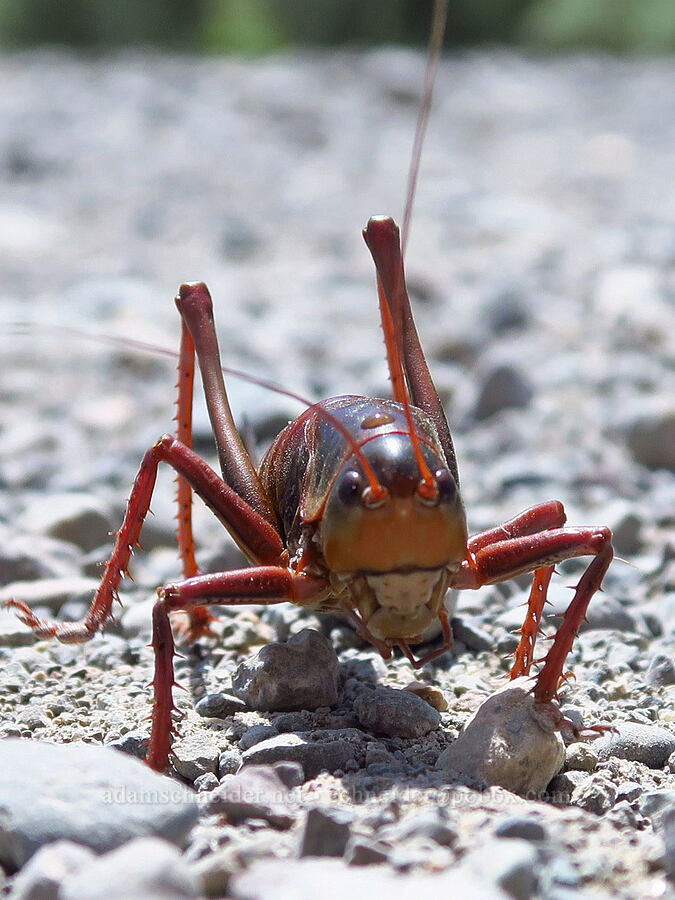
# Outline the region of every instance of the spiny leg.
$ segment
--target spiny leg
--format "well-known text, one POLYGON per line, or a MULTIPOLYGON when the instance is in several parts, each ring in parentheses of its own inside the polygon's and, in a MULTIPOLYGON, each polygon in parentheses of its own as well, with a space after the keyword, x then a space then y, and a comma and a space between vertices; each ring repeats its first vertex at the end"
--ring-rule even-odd
POLYGON ((230 532, 237 543, 250 559, 267 564, 275 564, 285 561, 286 556, 280 536, 274 527, 256 512, 195 453, 172 436, 166 434, 145 454, 130 495, 125 516, 101 582, 86 616, 79 622, 62 622, 38 619, 25 603, 9 599, 5 605, 17 609, 19 618, 41 638, 55 638, 64 643, 87 642, 110 620, 120 581, 127 568, 133 548, 137 544, 144 519, 148 511, 156 479, 158 464, 164 460, 183 476, 230 532))
POLYGON ((525 620, 522 627, 519 631, 520 635, 519 643, 514 654, 514 662, 509 674, 511 680, 524 675, 529 675, 534 656, 534 650, 537 637, 541 632, 541 623, 544 607, 547 601, 547 591, 555 566, 547 566, 535 570, 531 589, 527 604, 528 608, 525 620))
MULTIPOLYGON (((548 524, 538 533, 532 533, 527 525, 537 521, 537 512, 551 505, 544 504, 526 512, 507 525, 520 521, 526 533, 500 540, 493 540, 501 529, 485 533, 489 538, 480 535, 468 542, 472 558, 464 562, 450 585, 459 588, 476 588, 486 584, 501 582, 535 570, 535 581, 524 631, 528 641, 519 645, 521 664, 530 667, 532 647, 528 642, 537 635, 539 614, 537 608, 545 602, 545 589, 550 578, 548 570, 565 559, 589 555, 595 556, 577 585, 574 597, 567 610, 550 649, 545 658, 534 662, 544 662, 533 690, 535 698, 542 703, 550 702, 554 698, 563 675, 563 667, 593 594, 598 590, 613 557, 611 531, 607 528, 552 528, 548 524)), ((546 521, 547 512, 542 517, 546 521)))
POLYGON ((203 575, 166 585, 159 592, 160 598, 153 608, 153 633, 152 644, 155 655, 155 667, 152 685, 154 691, 151 734, 146 761, 156 771, 162 771, 167 767, 171 746, 171 736, 174 730, 172 714, 175 709, 172 690, 176 684, 173 664, 174 646, 168 613, 179 611, 191 612, 194 608, 203 608, 205 604, 230 605, 263 604, 270 605, 283 602, 309 604, 329 591, 324 580, 300 573, 295 573, 282 566, 260 566, 239 570, 203 575))
POLYGON ((541 702, 551 701, 556 695, 560 683, 563 678, 564 665, 580 626, 584 620, 589 603, 594 593, 601 588, 602 581, 614 555, 611 540, 611 533, 609 529, 604 529, 604 535, 596 557, 587 568, 577 586, 573 600, 568 606, 550 649, 544 658, 536 661, 545 663, 538 674, 533 693, 536 699, 541 702))
MULTIPOLYGON (((561 527, 565 524, 566 517, 563 505, 558 501, 547 501, 526 510, 502 525, 473 536, 469 539, 468 546, 469 552, 475 554, 481 549, 509 538, 521 537, 561 527)), ((514 663, 509 674, 512 680, 523 675, 529 675, 534 656, 534 647, 539 634, 544 607, 547 601, 547 590, 555 568, 552 566, 535 569, 530 593, 527 604, 528 608, 523 626, 519 631, 521 637, 514 655, 514 663)))

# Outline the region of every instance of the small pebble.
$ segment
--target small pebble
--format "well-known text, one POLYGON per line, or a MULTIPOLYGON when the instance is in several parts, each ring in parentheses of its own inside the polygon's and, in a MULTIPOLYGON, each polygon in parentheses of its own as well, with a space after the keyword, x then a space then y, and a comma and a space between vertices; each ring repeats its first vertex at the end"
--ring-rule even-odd
POLYGON ((354 814, 346 810, 313 807, 308 810, 300 846, 300 857, 310 856, 339 857, 343 855, 351 834, 351 826, 354 814))
POLYGON ((391 830, 390 834, 396 841, 400 840, 405 841, 411 838, 423 837, 432 841, 440 846, 447 847, 454 847, 459 837, 457 827, 440 816, 440 810, 416 813, 408 817, 391 830))
POLYGON ((675 469, 675 408, 665 408, 651 411, 637 418, 630 426, 627 433, 627 443, 636 461, 650 469, 675 469))
POLYGON ((500 821, 495 829, 495 835, 500 838, 518 838, 532 842, 544 841, 547 837, 547 829, 539 821, 523 816, 511 816, 500 821))
POLYGON ((289 790, 276 772, 274 766, 266 765, 250 765, 241 770, 238 774, 225 776, 219 785, 210 795, 208 802, 208 812, 226 815, 230 823, 235 824, 250 819, 262 819, 279 829, 289 829, 296 818, 287 801, 289 790))
POLYGON ((439 712, 419 697, 409 692, 387 687, 378 686, 374 691, 365 691, 358 696, 354 702, 354 711, 361 726, 370 733, 409 738, 420 737, 437 727, 441 721, 439 712))
POLYGON ((625 800, 632 803, 640 797, 644 790, 643 786, 637 782, 631 781, 619 783, 616 796, 617 802, 625 800))
POLYGON ((255 745, 278 734, 277 728, 273 725, 259 723, 248 728, 241 736, 238 742, 238 746, 242 751, 246 751, 255 745))
POLYGON ((122 737, 110 742, 106 744, 106 746, 142 760, 146 758, 150 736, 147 732, 133 731, 127 733, 122 737))
POLYGON ((610 732, 595 741, 593 747, 600 761, 614 757, 640 762, 654 769, 663 768, 671 753, 675 752, 675 734, 662 726, 624 722, 616 724, 617 731, 610 732))
POLYGON ((246 704, 239 698, 223 693, 211 693, 201 698, 195 705, 195 710, 199 715, 204 717, 225 718, 246 709, 246 704))
POLYGON ((194 789, 199 793, 210 791, 217 787, 219 783, 219 780, 217 776, 211 772, 206 772, 195 779, 193 783, 194 789))
POLYGON ((404 690, 414 694, 419 697, 435 709, 441 712, 445 711, 449 708, 449 704, 442 691, 437 687, 417 681, 413 681, 405 686, 404 690))
POLYGON ((507 408, 525 408, 530 402, 534 393, 530 383, 521 371, 510 365, 499 365, 492 369, 484 379, 473 413, 475 418, 480 421, 486 419, 507 408))
POLYGON ((233 750, 226 750, 219 754, 217 773, 219 778, 229 774, 235 774, 238 770, 241 764, 241 754, 233 750))
POLYGON ((114 527, 111 512, 102 501, 91 495, 79 493, 69 493, 51 494, 34 497, 21 516, 21 524, 27 531, 42 534, 75 544, 83 550, 88 551, 110 543, 110 533, 114 527))
POLYGON ((566 750, 565 763, 568 769, 572 769, 587 772, 591 772, 595 770, 598 762, 598 756, 591 744, 576 742, 568 746, 566 750))
POLYGON ((94 858, 94 852, 86 847, 68 840, 59 840, 41 847, 19 872, 13 882, 11 895, 14 900, 57 900, 61 885, 66 876, 75 871, 94 858))
POLYGON ((542 792, 562 766, 564 759, 564 746, 559 734, 550 726, 546 730, 538 719, 529 679, 521 678, 510 682, 487 699, 467 723, 463 732, 438 758, 437 767, 449 778, 468 778, 478 783, 500 786, 515 793, 524 795, 542 792))
POLYGON ((360 836, 355 836, 350 841, 345 851, 344 856, 346 863, 351 866, 370 866, 384 864, 388 859, 390 849, 383 843, 360 836))
POLYGON ((220 752, 218 747, 205 735, 198 733, 178 740, 174 742, 171 749, 173 766, 178 773, 192 783, 198 778, 206 773, 216 774, 220 752))
POLYGON ((496 838, 490 840, 471 851, 462 859, 461 868, 467 871, 473 871, 495 883, 504 890, 515 900, 529 900, 537 893, 538 881, 539 857, 537 851, 529 841, 516 838, 502 839, 496 838))
POLYGON ((261 710, 279 710, 314 709, 324 706, 330 707, 336 704, 339 696, 338 662, 333 645, 321 633, 308 629, 304 629, 284 643, 271 643, 262 648, 256 656, 240 664, 232 677, 232 692, 252 709, 261 710))
POLYGON ((645 679, 648 684, 658 687, 668 686, 675 684, 675 661, 672 656, 661 653, 657 653, 650 657, 648 667, 645 675, 645 679))
POLYGON ((454 617, 451 622, 454 638, 464 644, 467 648, 476 652, 485 651, 493 651, 495 646, 495 641, 488 631, 481 627, 478 621, 468 616, 454 617))
POLYGON ((113 851, 96 858, 83 865, 64 879, 58 894, 59 900, 108 900, 115 895, 114 885, 120 884, 117 896, 126 900, 186 900, 199 897, 200 893, 196 878, 178 849, 165 841, 154 838, 138 838, 113 851))
POLYGON ((314 778, 322 771, 332 772, 343 769, 359 750, 364 750, 364 736, 355 729, 341 729, 339 730, 326 730, 320 733, 320 739, 314 740, 311 732, 281 734, 256 744, 243 754, 243 762, 245 766, 253 764, 272 763, 279 761, 294 761, 299 763, 308 779, 314 778))
POLYGON ((572 792, 571 803, 589 812, 601 815, 611 809, 616 799, 617 789, 611 780, 602 773, 597 773, 591 776, 572 792))

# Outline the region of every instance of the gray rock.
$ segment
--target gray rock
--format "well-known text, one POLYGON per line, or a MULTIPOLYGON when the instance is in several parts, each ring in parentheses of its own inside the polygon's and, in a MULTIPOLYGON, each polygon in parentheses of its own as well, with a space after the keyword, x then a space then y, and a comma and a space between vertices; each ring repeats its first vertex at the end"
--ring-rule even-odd
POLYGON ((669 655, 662 653, 657 653, 650 657, 648 667, 644 677, 647 683, 656 687, 667 686, 675 684, 675 660, 669 655))
POLYGON ((322 706, 336 705, 339 695, 338 661, 332 644, 321 633, 308 629, 304 629, 284 643, 271 643, 262 648, 256 656, 240 664, 232 678, 232 692, 251 708, 259 710, 278 710, 315 709, 322 706))
POLYGON ((194 789, 199 793, 207 792, 215 789, 219 785, 219 780, 217 776, 211 772, 206 772, 194 779, 193 784, 194 789))
POLYGON ((0 527, 0 584, 5 585, 11 582, 74 576, 78 574, 78 552, 69 545, 48 538, 18 534, 8 528, 0 527))
POLYGON ((0 740, 0 862, 10 869, 20 868, 43 845, 60 839, 71 840, 103 853, 139 836, 159 836, 180 845, 197 819, 197 806, 192 793, 172 780, 153 772, 140 762, 105 748, 75 743, 60 745, 14 739, 0 740))
POLYGON ((485 701, 470 720, 461 734, 438 758, 437 767, 450 779, 464 778, 489 785, 497 785, 521 795, 543 791, 564 762, 564 745, 560 736, 554 729, 554 723, 542 709, 535 709, 535 701, 530 691, 532 682, 527 678, 519 678, 501 688, 485 701))
POLYGON ((665 813, 663 821, 662 835, 665 847, 664 860, 664 866, 671 879, 675 880, 675 807, 672 807, 665 813))
POLYGON ((224 718, 233 715, 237 712, 244 711, 247 707, 243 700, 225 693, 211 693, 201 698, 195 705, 195 711, 201 716, 205 717, 224 718))
POLYGON ((218 763, 220 752, 219 747, 211 741, 207 735, 198 733, 176 740, 171 747, 172 761, 175 771, 191 782, 206 773, 211 773, 215 775, 218 769, 218 763))
POLYGON ((460 641, 468 648, 477 652, 484 651, 490 651, 494 649, 495 641, 489 633, 483 628, 482 628, 477 620, 469 616, 461 616, 451 619, 452 630, 455 640, 460 641))
POLYGON ((201 896, 197 880, 175 846, 156 838, 138 838, 117 849, 87 863, 65 878, 58 895, 58 900, 184 900, 201 896))
POLYGON ((256 744, 275 736, 278 732, 275 726, 259 723, 248 728, 241 736, 238 742, 238 746, 242 751, 246 751, 256 744))
POLYGON ((344 858, 348 865, 353 866, 366 866, 379 865, 386 862, 389 856, 390 848, 381 842, 377 841, 361 836, 354 836, 350 841, 345 851, 344 858))
POLYGON ((675 410, 671 407, 665 407, 661 409, 654 409, 637 418, 630 426, 626 435, 628 445, 636 461, 650 469, 675 469, 675 410))
POLYGON ((490 840, 471 851, 462 859, 461 866, 463 870, 486 879, 502 888, 513 900, 528 900, 537 892, 538 882, 539 854, 530 842, 518 838, 504 839, 495 838, 490 840))
POLYGON ((314 778, 322 771, 332 772, 343 769, 348 762, 354 758, 355 754, 365 749, 365 736, 356 729, 329 729, 321 732, 286 733, 261 742, 244 752, 242 761, 244 765, 271 763, 279 761, 294 761, 300 763, 308 780, 314 778))
POLYGON ((229 774, 235 774, 241 765, 241 754, 234 750, 226 750, 219 755, 218 762, 218 768, 217 773, 219 778, 229 774))
POLYGON ((80 868, 94 857, 93 850, 68 840, 59 840, 41 847, 18 873, 12 885, 12 900, 57 900, 61 885, 66 876, 80 868))
POLYGON ((364 690, 354 701, 353 708, 360 725, 370 733, 409 738, 420 737, 437 727, 440 722, 440 713, 422 699, 411 692, 382 686, 378 686, 374 691, 364 690))
POLYGON ((611 822, 622 828, 630 829, 636 831, 640 826, 644 827, 645 820, 637 815, 628 800, 615 801, 611 808, 607 811, 606 816, 607 821, 611 822))
POLYGON ((3 587, 0 593, 0 602, 10 598, 27 603, 31 607, 44 606, 56 611, 68 601, 80 596, 90 600, 99 584, 99 580, 75 576, 71 577, 42 579, 26 582, 14 582, 3 587))
POLYGON ((27 531, 45 535, 72 543, 87 551, 110 543, 110 533, 114 526, 109 508, 99 499, 89 494, 77 493, 64 493, 34 497, 21 516, 21 524, 27 531))
POLYGON ((272 766, 279 777, 286 787, 290 789, 302 785, 305 779, 304 771, 300 763, 292 761, 279 761, 272 766))
POLYGON ((44 708, 34 703, 30 703, 28 706, 20 711, 17 717, 16 722, 31 731, 46 727, 49 723, 49 719, 44 708))
POLYGON ((532 387, 523 373, 511 365, 506 364, 496 366, 485 376, 474 410, 475 419, 483 420, 507 408, 525 408, 530 402, 533 395, 532 387))
POLYGON ((655 829, 660 830, 666 813, 675 808, 675 789, 659 789, 646 792, 641 796, 639 806, 640 813, 644 816, 650 819, 655 829))
POLYGON ((495 828, 495 835, 500 838, 517 838, 532 842, 537 842, 544 841, 547 837, 547 830, 542 823, 526 816, 514 815, 501 820, 495 828))
POLYGON ((613 757, 640 762, 654 769, 663 768, 670 755, 675 749, 675 734, 662 726, 624 722, 616 724, 617 731, 610 732, 595 741, 593 746, 599 760, 603 761, 613 757))
POLYGON ((481 874, 455 867, 445 872, 431 874, 419 873, 404 875, 377 867, 349 866, 341 860, 326 858, 306 858, 291 866, 286 860, 267 860, 254 863, 248 870, 234 877, 228 889, 233 900, 313 900, 320 896, 324 900, 343 900, 347 897, 362 899, 380 895, 390 900, 409 900, 413 896, 460 897, 464 900, 507 900, 509 895, 481 874))
POLYGON ((546 799, 550 802, 560 806, 565 806, 569 804, 573 793, 575 789, 586 782, 590 776, 584 772, 573 770, 569 770, 556 775, 549 783, 546 790, 546 799))
POLYGON ((574 790, 571 797, 571 803, 589 812, 601 815, 611 809, 615 801, 617 792, 616 785, 603 773, 599 772, 591 776, 576 788, 574 790))
POLYGON ((587 772, 591 772, 595 770, 598 762, 598 755, 594 749, 593 745, 582 742, 575 742, 568 746, 566 750, 565 763, 568 769, 572 769, 587 772))
POLYGON ((409 816, 398 825, 390 830, 389 835, 396 841, 405 841, 411 838, 425 838, 443 847, 453 847, 457 841, 459 836, 456 826, 446 820, 441 814, 441 809, 433 811, 423 811, 409 816))
POLYGON ((353 814, 347 810, 313 807, 308 810, 300 846, 300 856, 342 857, 351 835, 351 824, 353 820, 353 814))
POLYGON ((631 803, 638 799, 644 791, 643 786, 637 782, 633 781, 627 781, 619 784, 617 788, 617 801, 621 801, 626 800, 631 803))
POLYGON ((306 730, 308 726, 308 721, 302 714, 290 712, 277 716, 274 720, 273 725, 277 733, 281 733, 306 730))
POLYGON ((242 769, 237 775, 226 775, 211 795, 208 802, 208 812, 226 815, 229 822, 236 824, 247 819, 263 819, 278 829, 289 829, 296 818, 288 804, 289 790, 273 767, 269 765, 252 765, 242 769))
POLYGON ((105 746, 127 754, 141 760, 145 760, 147 755, 148 746, 150 737, 148 733, 139 731, 127 732, 123 737, 110 742, 105 746))
POLYGON ((623 555, 630 556, 639 552, 642 546, 641 537, 641 533, 643 525, 643 517, 630 510, 626 510, 615 522, 610 524, 613 537, 613 544, 617 553, 623 555))

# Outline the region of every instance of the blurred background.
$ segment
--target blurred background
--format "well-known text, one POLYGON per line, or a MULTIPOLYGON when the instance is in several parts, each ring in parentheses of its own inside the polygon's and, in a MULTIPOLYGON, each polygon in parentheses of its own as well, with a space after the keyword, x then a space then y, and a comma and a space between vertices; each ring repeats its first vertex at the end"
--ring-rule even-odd
MULTIPOLYGON (((199 0, 145 0, 141 4, 135 0, 73 0, 59 5, 52 0, 10 0, 0 5, 0 46, 15 47, 57 44, 96 49, 138 44, 209 53, 232 52, 255 55, 289 47, 314 45, 421 44, 427 40, 430 1, 412 0, 199 0)), ((675 1, 667 0, 468 0, 451 3, 447 43, 456 45, 513 44, 543 51, 591 47, 621 53, 663 53, 675 49, 675 1)))

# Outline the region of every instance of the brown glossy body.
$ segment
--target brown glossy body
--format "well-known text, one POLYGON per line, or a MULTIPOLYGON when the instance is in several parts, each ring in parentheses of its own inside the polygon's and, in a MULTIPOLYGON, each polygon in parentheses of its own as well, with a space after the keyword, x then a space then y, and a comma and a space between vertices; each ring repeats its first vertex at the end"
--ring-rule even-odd
POLYGON ((574 556, 594 556, 582 577, 532 690, 539 703, 551 703, 563 674, 564 663, 588 605, 612 559, 611 533, 605 528, 566 528, 563 506, 555 500, 539 504, 497 527, 468 538, 454 451, 448 426, 421 348, 405 286, 398 229, 391 219, 371 219, 364 234, 377 266, 381 314, 395 400, 346 396, 312 406, 278 436, 256 472, 232 419, 221 369, 210 296, 203 284, 182 285, 177 302, 184 323, 179 368, 178 437, 164 436, 146 453, 130 497, 127 512, 103 578, 87 616, 80 623, 39 620, 23 602, 8 601, 37 635, 67 642, 87 641, 105 625, 150 504, 159 462, 168 462, 179 474, 179 545, 185 579, 162 587, 153 615, 153 642, 156 660, 149 765, 162 770, 168 763, 172 730, 173 642, 168 613, 187 610, 193 637, 209 629, 208 605, 291 602, 318 610, 340 610, 386 659, 398 644, 417 667, 450 648, 452 637, 443 601, 446 588, 472 589, 529 572, 535 573, 530 600, 511 676, 529 673, 549 581, 556 563, 574 556), (194 557, 190 508, 191 490, 197 491, 246 554, 251 568, 199 575, 194 557), (222 478, 191 450, 191 408, 195 352, 199 361, 222 472, 222 478), (417 660, 409 648, 435 618, 442 624, 442 644, 417 660))

